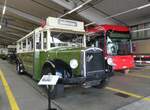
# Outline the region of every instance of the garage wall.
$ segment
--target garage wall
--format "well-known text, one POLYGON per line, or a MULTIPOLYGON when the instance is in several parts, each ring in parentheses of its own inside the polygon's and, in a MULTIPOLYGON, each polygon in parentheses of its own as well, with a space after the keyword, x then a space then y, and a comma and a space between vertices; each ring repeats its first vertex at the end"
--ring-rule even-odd
MULTIPOLYGON (((133 53, 138 54, 150 54, 150 30, 144 30, 146 31, 134 32, 132 34, 132 38, 133 44, 134 50, 133 48, 133 53)), ((131 25, 131 29, 132 31, 141 29, 150 28, 150 22, 148 22, 146 23, 140 24, 132 26, 131 25)))
POLYGON ((133 53, 136 54, 150 54, 150 39, 146 40, 148 39, 144 40, 141 40, 133 41, 134 46, 133 53))
MULTIPOLYGON (((146 31, 135 32, 131 33, 132 35, 132 39, 135 40, 149 39, 150 39, 150 30, 144 30, 146 31)), ((132 26, 131 25, 131 29, 132 31, 141 29, 150 28, 150 22, 148 22, 146 23, 140 24, 132 26)))

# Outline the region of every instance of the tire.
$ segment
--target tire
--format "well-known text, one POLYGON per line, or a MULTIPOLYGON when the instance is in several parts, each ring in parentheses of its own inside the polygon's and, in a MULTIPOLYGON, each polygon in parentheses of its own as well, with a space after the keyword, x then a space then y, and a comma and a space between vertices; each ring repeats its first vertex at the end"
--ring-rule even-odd
MULTIPOLYGON (((50 92, 52 100, 53 99, 55 99, 57 97, 61 96, 62 93, 63 95, 64 89, 64 85, 62 84, 58 84, 54 86, 50 86, 51 92, 50 92)), ((50 75, 55 74, 55 72, 54 68, 50 67, 45 67, 47 68, 44 68, 43 72, 42 70, 43 75, 50 75)), ((47 90, 45 91, 48 91, 48 87, 47 86, 43 88, 47 90)))
POLYGON ((107 73, 107 77, 111 77, 114 76, 114 72, 112 66, 108 65, 107 66, 107 70, 109 70, 105 73, 107 73))
POLYGON ((20 64, 18 61, 16 64, 16 69, 17 73, 21 75, 22 73, 23 75, 23 69, 21 69, 20 64))
POLYGON ((93 86, 94 88, 101 89, 105 87, 106 87, 107 83, 108 85, 109 79, 108 77, 107 79, 105 79, 101 80, 99 84, 95 86, 93 86))

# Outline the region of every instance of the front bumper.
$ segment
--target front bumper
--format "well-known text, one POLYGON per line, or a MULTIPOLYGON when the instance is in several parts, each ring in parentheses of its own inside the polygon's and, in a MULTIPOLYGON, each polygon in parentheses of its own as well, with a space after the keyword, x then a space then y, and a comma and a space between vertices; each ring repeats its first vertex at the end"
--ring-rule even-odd
POLYGON ((83 85, 89 82, 95 81, 94 82, 96 81, 99 82, 102 80, 106 79, 108 75, 106 74, 108 73, 102 72, 98 73, 95 73, 94 75, 94 73, 88 76, 84 77, 80 76, 82 77, 65 78, 66 79, 63 78, 59 80, 60 83, 67 84, 78 84, 83 85))

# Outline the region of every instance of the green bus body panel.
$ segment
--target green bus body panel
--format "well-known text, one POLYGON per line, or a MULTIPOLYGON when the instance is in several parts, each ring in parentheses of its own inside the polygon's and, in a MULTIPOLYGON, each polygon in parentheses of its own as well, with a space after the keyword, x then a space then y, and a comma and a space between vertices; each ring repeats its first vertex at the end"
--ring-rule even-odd
MULTIPOLYGON (((78 67, 79 68, 73 69, 73 73, 75 76, 79 76, 81 73, 80 69, 81 63, 80 64, 81 60, 81 49, 67 49, 65 50, 57 50, 56 53, 55 59, 60 59, 67 63, 69 65, 70 64, 70 60, 75 59, 77 60, 79 64, 78 67)), ((49 53, 49 59, 51 59, 51 55, 50 55, 52 51, 49 51, 48 55, 49 53)))
POLYGON ((73 70, 73 75, 76 76, 80 76, 81 74, 81 68, 80 70, 81 62, 80 64, 81 58, 81 48, 73 48, 67 49, 69 48, 65 48, 61 47, 63 48, 58 48, 46 51, 36 51, 33 53, 34 52, 23 53, 19 53, 19 58, 21 59, 26 71, 31 74, 33 73, 33 76, 35 80, 40 80, 42 76, 41 74, 42 68, 45 62, 49 60, 59 59, 65 62, 69 65, 71 59, 77 59, 79 64, 77 68, 73 70))
POLYGON ((28 73, 33 74, 34 73, 33 68, 34 59, 33 61, 34 56, 33 58, 34 53, 32 52, 27 52, 25 53, 19 53, 19 57, 21 60, 25 69, 28 73))

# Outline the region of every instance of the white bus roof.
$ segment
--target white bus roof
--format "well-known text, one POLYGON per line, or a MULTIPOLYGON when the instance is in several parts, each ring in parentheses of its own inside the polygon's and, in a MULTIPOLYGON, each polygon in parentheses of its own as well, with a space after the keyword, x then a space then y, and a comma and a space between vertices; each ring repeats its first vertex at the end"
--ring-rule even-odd
POLYGON ((34 30, 26 35, 26 36, 22 38, 17 41, 18 42, 24 39, 25 38, 26 38, 32 34, 36 31, 47 30, 45 29, 57 30, 55 31, 59 30, 67 32, 67 31, 76 32, 84 33, 85 32, 84 27, 84 23, 79 21, 72 20, 66 19, 57 18, 53 17, 48 17, 46 21, 46 25, 42 28, 43 27, 39 27, 34 30))
POLYGON ((54 29, 69 30, 79 32, 85 32, 84 27, 84 23, 79 21, 72 20, 66 19, 56 18, 52 17, 48 17, 46 21, 46 26, 51 27, 49 28, 54 29))

